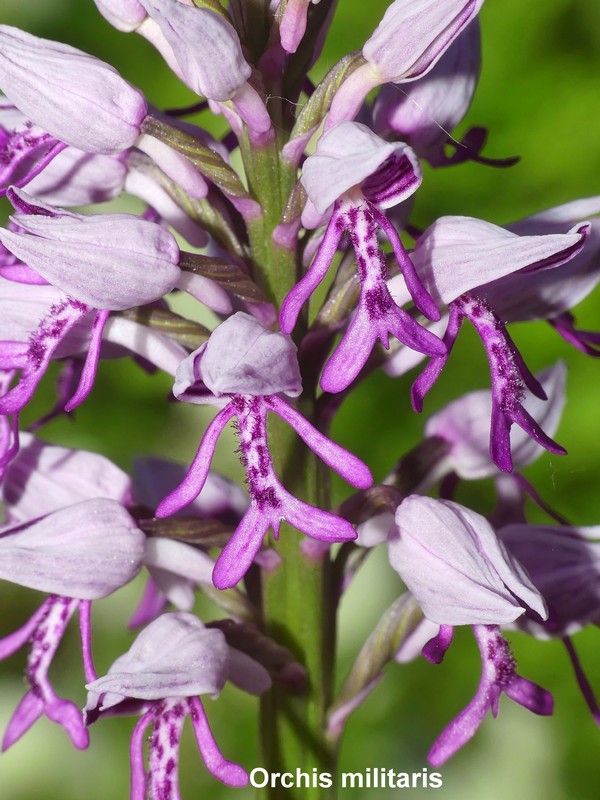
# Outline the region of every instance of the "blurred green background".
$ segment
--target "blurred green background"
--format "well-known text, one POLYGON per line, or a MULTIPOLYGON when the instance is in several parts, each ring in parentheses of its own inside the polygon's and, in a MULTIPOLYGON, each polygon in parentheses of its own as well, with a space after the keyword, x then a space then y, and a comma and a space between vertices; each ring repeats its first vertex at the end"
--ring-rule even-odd
MULTIPOLYGON (((597 0, 487 0, 482 11, 484 67, 477 96, 459 134, 474 123, 491 129, 486 154, 499 157, 519 154, 523 160, 509 171, 473 165, 426 173, 415 207, 414 223, 424 227, 441 214, 468 214, 502 224, 553 205, 600 193, 600 29, 597 0)), ((503 698, 498 720, 487 719, 476 738, 443 769, 443 789, 411 790, 414 797, 434 795, 446 798, 504 798, 507 794, 526 799, 598 798, 600 735, 575 685, 570 666, 559 642, 535 642, 517 633, 511 637, 522 674, 554 692, 557 710, 551 719, 539 719, 503 698)), ((348 724, 341 755, 341 770, 359 771, 378 766, 407 772, 424 768, 426 752, 436 736, 473 695, 479 678, 479 661, 468 631, 461 630, 443 666, 430 666, 422 660, 406 666, 391 665, 383 682, 348 724)), ((196 407, 166 403, 171 381, 162 375, 148 377, 127 362, 103 363, 94 392, 72 420, 58 420, 43 429, 47 440, 102 452, 127 469, 135 455, 155 454, 190 462, 206 418, 196 407)), ((567 408, 557 438, 570 452, 566 459, 546 454, 527 472, 545 499, 576 524, 600 524, 598 485, 600 418, 596 393, 599 365, 565 345, 546 324, 513 327, 514 338, 534 371, 564 358, 569 368, 567 408)), ((87 753, 74 752, 61 729, 42 719, 17 745, 0 757, 0 798, 8 800, 109 800, 128 797, 128 741, 134 720, 108 720, 92 729, 92 747, 87 753)), ((113 31, 88 0, 2 0, 0 22, 73 44, 113 64, 159 108, 193 103, 191 93, 170 75, 153 49, 143 40, 113 31)), ((376 478, 382 478, 402 452, 419 441, 423 423, 409 408, 410 377, 393 381, 378 374, 363 384, 343 406, 333 430, 334 438, 370 462, 376 478)), ((340 632, 340 681, 378 617, 398 593, 399 583, 387 567, 384 553, 376 553, 350 589, 342 613, 340 632)), ((229 688, 217 702, 205 701, 217 739, 226 756, 251 768, 258 764, 254 701, 229 688)), ((389 5, 388 0, 342 0, 316 77, 348 51, 360 48, 389 5)), ((488 385, 487 368, 481 345, 465 330, 447 371, 426 401, 427 414, 466 391, 488 385)), ((123 626, 142 588, 140 583, 97 605, 94 618, 97 666, 103 671, 132 641, 123 626)), ((188 730, 182 751, 181 780, 183 800, 208 795, 215 798, 252 797, 253 789, 231 791, 208 776, 188 730)), ((60 651, 54 670, 57 691, 82 702, 77 634, 73 628, 60 651)), ((0 731, 23 693, 24 651, 4 663, 0 671, 0 731)), ((12 631, 40 601, 32 593, 7 585, 2 592, 2 634, 12 631)), ((593 685, 600 691, 599 634, 594 628, 574 638, 593 685)), ((491 509, 491 487, 481 483, 465 487, 460 497, 484 511, 491 509)), ((578 310, 579 326, 599 329, 599 298, 587 299, 578 310)), ((219 468, 237 475, 228 442, 222 441, 218 451, 219 468)), ((44 411, 52 389, 38 395, 25 421, 44 411)), ((370 798, 373 792, 347 790, 344 797, 370 798)), ((385 789, 374 792, 382 800, 399 794, 385 789)))

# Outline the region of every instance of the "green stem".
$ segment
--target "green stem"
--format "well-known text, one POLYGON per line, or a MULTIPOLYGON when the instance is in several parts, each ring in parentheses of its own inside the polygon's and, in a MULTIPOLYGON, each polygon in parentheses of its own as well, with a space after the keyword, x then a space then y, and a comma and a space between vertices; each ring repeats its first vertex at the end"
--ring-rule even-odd
POLYGON ((278 307, 285 296, 295 284, 297 280, 295 251, 282 247, 273 241, 273 232, 281 220, 282 214, 296 179, 295 171, 283 163, 277 141, 259 148, 254 147, 246 140, 241 143, 241 151, 250 192, 262 207, 264 214, 248 223, 248 230, 255 268, 254 277, 267 297, 278 307))
MULTIPOLYGON (((310 557, 301 548, 302 537, 288 525, 282 523, 279 541, 273 544, 281 559, 280 565, 272 572, 263 574, 263 614, 267 632, 279 642, 288 647, 307 670, 308 682, 302 693, 294 695, 284 686, 275 687, 263 700, 261 706, 261 738, 265 768, 270 772, 290 772, 295 775, 297 768, 311 776, 311 787, 300 786, 295 790, 276 787, 265 789, 264 796, 270 800, 321 800, 335 796, 335 790, 312 785, 313 774, 335 773, 335 754, 325 735, 327 709, 331 703, 335 647, 335 603, 330 595, 332 565, 328 553, 310 557)), ((315 505, 327 505, 320 468, 315 457, 278 418, 273 418, 269 429, 270 448, 286 486, 297 496, 315 505)))
MULTIPOLYGON (((264 767, 271 773, 296 773, 297 768, 309 775, 310 785, 290 789, 279 785, 261 790, 261 796, 270 800, 322 800, 335 797, 335 790, 318 786, 318 774, 335 773, 335 753, 325 735, 327 710, 331 703, 335 653, 335 619, 336 605, 332 587, 332 566, 328 551, 311 557, 301 546, 301 542, 313 542, 282 522, 279 540, 270 542, 282 561, 271 571, 264 570, 262 580, 262 613, 266 632, 291 651, 307 671, 307 684, 299 694, 283 684, 275 686, 260 702, 260 735, 264 767)), ((277 246, 272 237, 296 181, 296 172, 283 163, 280 154, 281 141, 257 148, 244 141, 241 148, 250 194, 262 205, 263 215, 248 224, 256 279, 266 296, 279 308, 284 297, 295 284, 301 267, 296 250, 277 246)), ((272 414, 269 423, 269 448, 277 473, 288 490, 300 499, 312 505, 329 508, 330 501, 324 468, 288 425, 272 414)), ((299 409, 309 420, 316 418, 315 397, 300 400, 299 409)))

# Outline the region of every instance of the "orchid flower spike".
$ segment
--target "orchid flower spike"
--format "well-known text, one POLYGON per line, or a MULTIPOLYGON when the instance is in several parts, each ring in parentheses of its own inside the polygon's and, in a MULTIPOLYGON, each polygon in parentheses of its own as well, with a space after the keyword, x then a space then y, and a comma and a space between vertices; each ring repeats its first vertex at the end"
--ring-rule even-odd
POLYGON ((275 413, 293 427, 305 443, 353 486, 365 488, 372 484, 372 474, 363 462, 322 434, 280 396, 281 392, 293 398, 300 394, 301 386, 295 346, 287 336, 269 331, 251 316, 239 311, 219 326, 206 344, 190 355, 181 365, 176 378, 174 393, 178 399, 194 403, 210 403, 222 408, 208 427, 185 480, 161 502, 156 511, 157 518, 169 516, 194 500, 204 486, 218 436, 230 419, 237 418, 236 429, 250 497, 250 505, 227 545, 220 554, 213 572, 213 582, 220 590, 234 586, 248 570, 270 527, 277 536, 282 519, 314 538, 329 542, 355 539, 356 533, 350 523, 338 516, 311 506, 295 498, 281 484, 275 473, 269 450, 267 431, 267 414, 275 413))
POLYGON ((395 0, 388 8, 378 27, 364 45, 362 52, 366 62, 346 79, 334 97, 327 123, 329 127, 341 121, 354 118, 367 94, 376 87, 386 83, 400 84, 422 77, 435 65, 454 41, 476 16, 483 4, 483 0, 395 0))
POLYGON ((411 296, 418 308, 432 319, 439 319, 439 312, 420 280, 395 229, 381 210, 395 206, 411 195, 420 186, 421 174, 418 159, 410 148, 401 143, 391 144, 381 139, 361 123, 345 122, 333 128, 320 138, 316 153, 306 159, 301 179, 310 200, 304 214, 304 223, 309 226, 311 217, 331 213, 321 245, 306 274, 284 299, 280 315, 280 328, 285 333, 291 333, 304 304, 325 277, 343 235, 347 231, 356 254, 361 290, 358 308, 344 336, 326 365, 321 380, 324 391, 340 392, 352 382, 364 365, 377 339, 388 349, 390 332, 409 347, 429 355, 441 355, 445 350, 439 339, 421 326, 394 302, 387 287, 387 269, 383 252, 376 233, 380 228, 388 238, 411 296))
MULTIPOLYGON (((417 241, 411 258, 420 277, 433 298, 439 305, 446 304, 449 310, 448 324, 443 339, 448 349, 444 355, 434 357, 413 385, 412 398, 415 410, 422 411, 424 397, 442 372, 464 320, 469 320, 482 340, 489 362, 492 381, 492 409, 490 451, 493 462, 503 471, 511 472, 510 429, 515 423, 543 447, 557 454, 564 454, 564 449, 546 435, 525 410, 523 403, 526 388, 541 399, 546 399, 545 392, 528 368, 507 331, 503 320, 484 298, 487 286, 505 276, 521 271, 541 276, 567 262, 581 251, 589 234, 590 223, 581 223, 567 233, 521 236, 481 220, 465 217, 443 217, 434 222, 417 241)), ((400 277, 391 279, 391 289, 398 302, 403 302, 408 293, 400 277)), ((386 371, 394 375, 393 365, 386 371)))
POLYGON ((177 771, 181 733, 186 714, 190 716, 200 752, 207 768, 213 776, 228 786, 241 787, 248 785, 248 775, 242 767, 225 759, 217 746, 198 694, 208 694, 216 698, 228 678, 250 692, 260 695, 270 687, 271 681, 263 667, 246 655, 229 647, 221 630, 205 628, 197 617, 181 612, 164 614, 140 633, 127 653, 117 659, 104 676, 87 684, 88 698, 84 711, 88 724, 107 714, 139 711, 142 715, 133 732, 131 740, 131 800, 142 800, 148 795, 166 800, 179 799, 177 771), (145 733, 152 725, 147 768, 143 756, 145 733))
POLYGON ((402 502, 396 513, 396 530, 389 543, 390 560, 422 608, 427 619, 440 625, 439 634, 424 646, 423 655, 435 663, 440 663, 452 640, 452 625, 472 624, 482 660, 482 677, 475 697, 437 739, 429 754, 429 760, 435 767, 442 764, 472 738, 488 711, 497 714, 499 698, 502 693, 535 713, 545 715, 552 713, 553 703, 551 695, 540 687, 518 675, 508 643, 500 633, 499 625, 511 623, 529 613, 541 620, 548 617, 546 604, 518 561, 508 553, 485 518, 456 503, 411 495, 402 502))
POLYGON ((48 678, 48 671, 69 621, 75 610, 79 610, 84 670, 88 681, 96 677, 91 657, 90 622, 90 601, 107 596, 133 579, 141 567, 145 537, 118 501, 106 498, 87 500, 59 509, 37 519, 9 524, 0 528, 0 578, 50 594, 33 616, 18 630, 0 640, 0 660, 8 657, 29 642, 30 646, 26 676, 29 688, 10 720, 2 744, 3 751, 18 740, 42 714, 61 725, 78 748, 87 748, 89 739, 80 712, 73 702, 57 697, 48 678))

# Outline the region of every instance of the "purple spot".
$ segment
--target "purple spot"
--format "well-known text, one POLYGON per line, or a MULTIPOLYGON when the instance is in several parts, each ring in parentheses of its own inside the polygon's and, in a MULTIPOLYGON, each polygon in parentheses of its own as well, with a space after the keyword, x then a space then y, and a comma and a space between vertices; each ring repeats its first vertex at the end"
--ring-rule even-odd
POLYGON ((169 729, 169 743, 173 748, 177 746, 178 740, 178 733, 176 725, 172 725, 169 729))
POLYGON ((387 288, 384 284, 380 284, 376 288, 368 290, 364 294, 364 300, 370 320, 377 320, 383 318, 395 305, 387 288))
POLYGON ((278 497, 274 487, 270 486, 260 489, 257 487, 248 486, 252 500, 256 503, 261 511, 266 508, 275 509, 281 507, 281 502, 278 497))

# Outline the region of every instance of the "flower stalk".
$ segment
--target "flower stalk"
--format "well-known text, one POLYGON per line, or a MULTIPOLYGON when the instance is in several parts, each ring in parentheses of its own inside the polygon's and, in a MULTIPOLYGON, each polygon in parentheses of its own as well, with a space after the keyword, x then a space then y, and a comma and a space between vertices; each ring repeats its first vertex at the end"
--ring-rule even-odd
MULTIPOLYGON (((335 654, 336 602, 330 587, 332 566, 328 548, 316 546, 314 556, 304 551, 298 532, 283 521, 277 542, 271 535, 269 544, 279 556, 279 564, 270 572, 264 569, 262 577, 262 609, 265 632, 288 648, 307 670, 309 683, 297 696, 289 688, 276 685, 261 698, 259 728, 265 769, 271 772, 295 772, 297 767, 311 774, 314 767, 319 772, 335 773, 335 752, 325 733, 327 711, 332 699, 335 654)), ((257 266, 257 280, 277 308, 298 280, 295 252, 276 243, 273 236, 294 185, 295 171, 282 160, 276 145, 268 145, 260 149, 242 147, 249 185, 263 207, 263 216, 248 225, 254 262, 257 266)), ((269 448, 275 469, 287 489, 298 499, 322 509, 330 508, 327 468, 278 416, 270 415, 268 428, 269 448)), ((297 407, 310 423, 316 424, 316 402, 304 397, 297 407)), ((290 799, 290 789, 269 786, 259 791, 270 800, 290 799)), ((301 790, 307 800, 334 796, 335 789, 310 788, 301 790)))

